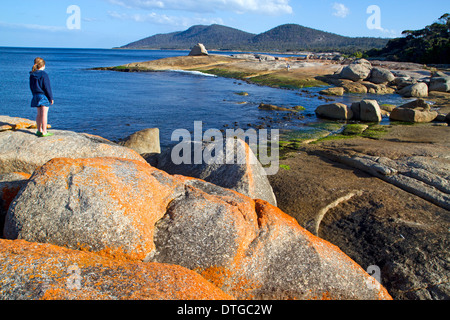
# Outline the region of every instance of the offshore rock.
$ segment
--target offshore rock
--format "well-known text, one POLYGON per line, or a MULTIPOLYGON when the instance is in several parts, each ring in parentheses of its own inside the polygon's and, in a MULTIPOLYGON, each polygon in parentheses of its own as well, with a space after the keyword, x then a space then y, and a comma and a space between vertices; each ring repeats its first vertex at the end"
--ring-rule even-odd
POLYGON ((364 82, 355 82, 348 80, 341 80, 342 86, 343 87, 345 92, 348 93, 360 93, 364 94, 368 92, 368 88, 362 83, 364 82))
POLYGON ((160 133, 158 128, 148 128, 150 129, 145 129, 137 132, 124 139, 124 140, 119 142, 119 145, 129 148, 134 150, 141 155, 146 154, 161 153, 160 143, 160 139, 159 135, 160 133))
POLYGON ((387 86, 384 84, 375 84, 370 82, 364 81, 360 83, 367 88, 367 92, 369 93, 376 94, 391 94, 395 93, 395 89, 392 88, 387 86))
POLYGON ((446 92, 450 92, 450 78, 449 76, 445 76, 443 77, 432 77, 430 81, 429 90, 431 91, 446 92))
POLYGON ((342 87, 333 87, 331 88, 330 88, 320 91, 320 94, 334 96, 342 96, 344 93, 344 88, 342 87))
POLYGON ((315 112, 319 117, 331 119, 344 120, 348 120, 352 118, 353 116, 353 112, 350 107, 344 104, 340 103, 334 103, 332 104, 322 105, 318 107, 315 111, 315 112))
POLYGON ((370 122, 381 122, 382 118, 380 106, 376 100, 363 100, 360 102, 356 102, 351 105, 351 109, 353 112, 353 119, 370 122))
POLYGON ((208 54, 208 52, 203 44, 199 43, 198 44, 194 46, 189 54, 189 56, 207 56, 208 54))
POLYGON ((396 121, 412 122, 419 123, 425 123, 433 121, 438 117, 438 111, 432 111, 430 105, 426 103, 424 99, 418 99, 402 105, 392 110, 390 115, 390 119, 396 121))
POLYGON ((287 108, 277 106, 269 104, 261 103, 258 108, 261 110, 279 111, 282 111, 295 112, 295 110, 287 108))

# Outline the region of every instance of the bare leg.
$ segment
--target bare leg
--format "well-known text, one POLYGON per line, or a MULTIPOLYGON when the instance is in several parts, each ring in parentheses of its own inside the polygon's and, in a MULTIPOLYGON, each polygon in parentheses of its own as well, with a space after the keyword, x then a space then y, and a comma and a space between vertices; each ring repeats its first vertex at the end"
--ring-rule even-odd
POLYGON ((41 112, 42 114, 41 109, 41 107, 38 107, 37 109, 37 113, 36 120, 37 130, 38 132, 42 132, 42 125, 41 121, 42 117, 41 112))
POLYGON ((48 114, 49 107, 48 107, 43 106, 38 109, 41 109, 41 129, 38 131, 40 131, 45 135, 47 132, 48 114))

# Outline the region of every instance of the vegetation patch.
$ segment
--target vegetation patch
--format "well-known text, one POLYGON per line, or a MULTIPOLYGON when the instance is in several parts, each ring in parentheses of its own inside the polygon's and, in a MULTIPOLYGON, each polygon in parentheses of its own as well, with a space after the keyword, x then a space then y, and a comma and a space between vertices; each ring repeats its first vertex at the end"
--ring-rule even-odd
POLYGON ((379 139, 383 137, 384 135, 388 133, 390 127, 389 126, 377 125, 372 125, 374 126, 370 126, 360 135, 363 137, 373 139, 379 139))
POLYGON ((119 66, 118 66, 113 67, 109 68, 108 69, 108 70, 124 72, 138 72, 147 71, 143 69, 138 67, 119 66))
POLYGON ((324 121, 322 122, 312 123, 308 125, 310 127, 316 129, 324 130, 332 132, 342 129, 343 125, 343 124, 337 122, 329 121, 324 121))
POLYGON ((347 124, 344 129, 342 133, 344 135, 360 135, 369 127, 368 125, 360 124, 347 124))
POLYGON ((337 140, 348 139, 359 137, 367 138, 372 139, 381 139, 384 135, 388 133, 390 126, 386 126, 377 124, 378 125, 353 124, 347 124, 341 133, 331 134, 325 137, 320 138, 317 140, 310 143, 314 144, 329 141, 337 140))
POLYGON ((382 57, 392 61, 402 61, 429 64, 450 64, 450 14, 446 13, 438 19, 438 21, 419 30, 406 30, 402 32, 403 37, 390 40, 384 49, 373 49, 366 52, 369 57, 382 57))
POLYGON ((308 130, 302 130, 294 131, 287 133, 284 135, 284 139, 288 140, 289 141, 282 146, 284 146, 289 145, 295 142, 305 142, 303 141, 318 139, 325 136, 330 134, 330 131, 322 130, 310 129, 308 130))
POLYGON ((357 135, 352 135, 336 134, 332 134, 325 137, 319 139, 315 141, 311 142, 311 144, 317 144, 322 142, 340 140, 347 139, 351 139, 357 137, 357 135))
POLYGON ((309 87, 316 87, 325 86, 329 85, 322 81, 314 79, 315 78, 297 79, 279 75, 273 74, 268 74, 252 77, 246 80, 249 82, 254 83, 260 85, 278 88, 287 89, 297 89, 309 87))

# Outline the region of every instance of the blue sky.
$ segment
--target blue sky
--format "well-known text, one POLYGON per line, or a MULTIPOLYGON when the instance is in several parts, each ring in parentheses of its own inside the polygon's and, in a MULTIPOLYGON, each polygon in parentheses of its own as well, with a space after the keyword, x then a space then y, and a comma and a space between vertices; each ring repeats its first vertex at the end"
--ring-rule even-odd
POLYGON ((445 13, 450 13, 450 2, 446 0, 410 0, 406 1, 388 0, 305 0, 113 0, 10 0, 2 2, 0 13, 0 46, 35 47, 100 48, 109 48, 123 45, 156 34, 184 30, 193 25, 201 24, 208 25, 215 23, 232 27, 253 33, 261 33, 284 23, 293 23, 346 36, 397 37, 404 30, 416 30, 432 23, 445 13), (72 5, 79 7, 79 13, 68 9, 72 5))

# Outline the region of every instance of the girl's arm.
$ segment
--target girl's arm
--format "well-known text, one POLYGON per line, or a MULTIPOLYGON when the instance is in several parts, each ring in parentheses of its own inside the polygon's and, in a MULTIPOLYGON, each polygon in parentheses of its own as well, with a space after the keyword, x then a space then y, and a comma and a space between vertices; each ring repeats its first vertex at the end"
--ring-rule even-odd
POLYGON ((44 89, 45 95, 46 95, 48 99, 51 102, 52 106, 54 102, 53 95, 51 87, 50 80, 47 74, 45 74, 43 78, 44 82, 43 91, 44 89))

